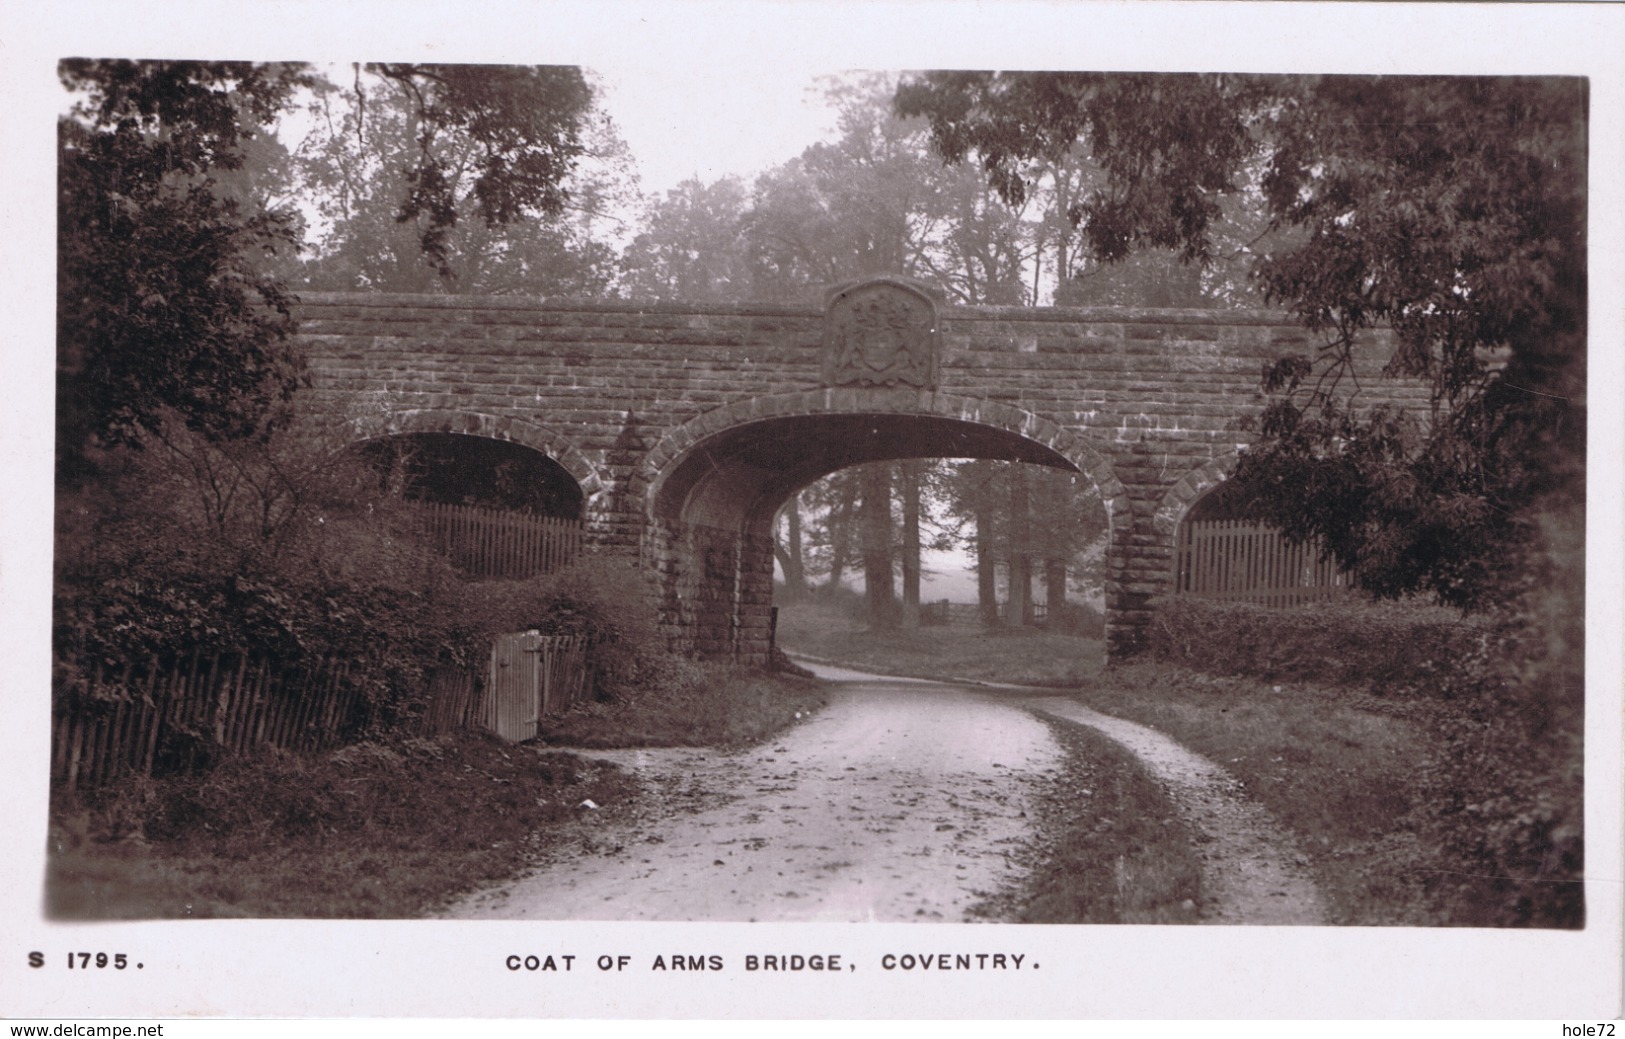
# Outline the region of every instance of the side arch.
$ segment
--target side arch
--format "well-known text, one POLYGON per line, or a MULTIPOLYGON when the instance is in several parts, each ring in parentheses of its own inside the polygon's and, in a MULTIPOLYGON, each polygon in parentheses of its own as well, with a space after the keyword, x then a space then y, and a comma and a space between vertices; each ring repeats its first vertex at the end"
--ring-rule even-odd
POLYGON ((1095 484, 1112 530, 1129 520, 1128 495, 1107 453, 1056 422, 1009 404, 957 395, 915 390, 840 388, 761 396, 707 411, 666 433, 647 453, 630 480, 631 497, 642 502, 647 520, 671 519, 661 500, 667 482, 699 446, 725 432, 767 420, 862 415, 935 418, 988 428, 1032 442, 1063 458, 1095 484))
POLYGON ((604 489, 604 482, 598 470, 576 444, 562 434, 523 419, 468 411, 433 409, 409 409, 356 420, 351 426, 355 439, 360 441, 404 434, 427 433, 467 435, 505 441, 527 447, 547 456, 564 468, 579 485, 584 499, 590 501, 604 489))
POLYGON ((1239 451, 1232 451, 1188 472, 1164 494, 1153 516, 1154 527, 1158 534, 1172 539, 1192 505, 1206 493, 1225 481, 1238 465, 1240 455, 1239 451))

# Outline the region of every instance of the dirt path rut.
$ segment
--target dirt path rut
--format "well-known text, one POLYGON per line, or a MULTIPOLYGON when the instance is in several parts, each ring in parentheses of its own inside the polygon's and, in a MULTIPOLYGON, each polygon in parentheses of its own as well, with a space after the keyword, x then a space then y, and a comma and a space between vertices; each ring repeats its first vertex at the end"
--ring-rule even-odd
POLYGON ((1324 906, 1304 858, 1298 854, 1291 839, 1262 806, 1248 798, 1239 782, 1217 765, 1153 729, 1092 710, 1065 698, 1048 697, 1029 701, 1031 708, 1092 727, 1128 748, 1159 782, 1177 811, 1196 834, 1202 867, 1203 917, 1204 922, 1264 925, 1325 923, 1324 906))

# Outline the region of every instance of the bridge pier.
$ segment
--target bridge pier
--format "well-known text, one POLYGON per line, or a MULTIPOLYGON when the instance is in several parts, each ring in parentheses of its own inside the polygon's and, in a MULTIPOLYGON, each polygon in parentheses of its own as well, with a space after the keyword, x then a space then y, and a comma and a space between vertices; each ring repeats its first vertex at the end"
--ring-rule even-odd
POLYGON ((725 660, 748 665, 766 665, 770 652, 773 581, 772 538, 682 521, 650 520, 641 561, 651 572, 661 625, 673 649, 708 660, 725 660))

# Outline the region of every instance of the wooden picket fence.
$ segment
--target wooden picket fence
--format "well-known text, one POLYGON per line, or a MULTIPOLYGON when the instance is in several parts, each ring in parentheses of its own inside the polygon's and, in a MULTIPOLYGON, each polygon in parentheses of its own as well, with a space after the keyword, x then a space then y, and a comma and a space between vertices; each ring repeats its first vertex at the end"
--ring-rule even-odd
POLYGON ((88 693, 73 709, 55 712, 53 723, 52 777, 70 788, 100 785, 123 773, 143 773, 192 767, 203 752, 238 754, 257 746, 269 745, 297 751, 317 751, 339 744, 346 736, 356 706, 354 690, 344 681, 349 665, 336 659, 294 675, 285 674, 263 658, 225 653, 206 656, 199 654, 168 665, 154 659, 113 672, 98 668, 90 675, 88 693))
MULTIPOLYGON (((95 669, 81 695, 53 712, 51 778, 70 790, 101 786, 122 776, 175 772, 203 764, 203 757, 239 755, 267 745, 298 752, 319 752, 358 738, 366 728, 365 707, 346 678, 352 665, 336 658, 297 672, 283 672, 268 659, 243 653, 221 653, 166 663, 155 659, 118 669, 95 669)), ((496 648, 485 680, 465 668, 439 668, 428 677, 422 714, 394 720, 394 731, 421 736, 481 727, 513 740, 535 737, 538 717, 565 709, 591 692, 589 646, 582 636, 500 636, 495 645, 518 645, 522 664, 509 675, 498 674, 496 648), (530 676, 529 689, 517 675, 530 676)))
POLYGON ((1338 569, 1334 561, 1321 559, 1318 545, 1312 542, 1289 546, 1276 528, 1248 521, 1220 520, 1185 523, 1181 529, 1175 552, 1175 593, 1219 600, 1257 603, 1270 606, 1290 606, 1344 596, 1354 587, 1347 574, 1338 569))
POLYGON ((434 546, 450 558, 454 566, 473 578, 522 578, 553 572, 571 563, 581 551, 582 523, 578 520, 536 516, 485 506, 421 502, 414 505, 434 546))

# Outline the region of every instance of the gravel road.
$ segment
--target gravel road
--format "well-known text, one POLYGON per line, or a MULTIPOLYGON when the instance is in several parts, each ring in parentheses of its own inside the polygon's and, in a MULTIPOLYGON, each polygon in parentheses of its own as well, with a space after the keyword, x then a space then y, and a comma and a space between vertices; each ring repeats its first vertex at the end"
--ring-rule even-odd
POLYGON ((1319 923, 1320 901, 1285 836, 1222 770, 1151 730, 1092 712, 1071 701, 1019 691, 883 678, 818 665, 818 674, 834 682, 828 707, 770 744, 736 754, 690 748, 590 752, 636 772, 652 793, 631 820, 607 827, 583 825, 581 842, 558 849, 529 876, 468 897, 443 913, 454 918, 700 921, 964 921, 968 908, 1021 879, 1014 851, 1033 838, 1034 796, 1041 777, 1061 763, 1061 750, 1030 708, 1095 726, 1139 754, 1204 841, 1204 919, 1214 922, 1319 923))

